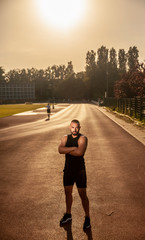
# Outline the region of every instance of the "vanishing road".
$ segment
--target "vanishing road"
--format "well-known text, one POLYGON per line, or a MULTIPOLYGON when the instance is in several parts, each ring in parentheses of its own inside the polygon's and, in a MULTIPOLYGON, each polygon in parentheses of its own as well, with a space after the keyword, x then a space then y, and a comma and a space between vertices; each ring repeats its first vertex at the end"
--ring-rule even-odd
POLYGON ((137 140, 97 109, 99 108, 94 105, 88 104, 73 104, 54 114, 49 121, 40 120, 38 121, 5 128, 0 130, 0 240, 87 240, 145 240, 145 146, 137 140), (92 227, 90 231, 84 233, 82 228, 84 220, 84 214, 77 191, 76 186, 74 186, 72 215, 73 217, 72 224, 68 224, 64 228, 60 228, 59 221, 65 210, 65 203, 62 182, 64 159, 63 155, 58 154, 58 146, 63 135, 70 133, 68 128, 70 121, 75 118, 79 119, 81 123, 81 133, 85 134, 88 138, 88 147, 85 157, 88 179, 88 195, 90 202, 91 223, 92 227))

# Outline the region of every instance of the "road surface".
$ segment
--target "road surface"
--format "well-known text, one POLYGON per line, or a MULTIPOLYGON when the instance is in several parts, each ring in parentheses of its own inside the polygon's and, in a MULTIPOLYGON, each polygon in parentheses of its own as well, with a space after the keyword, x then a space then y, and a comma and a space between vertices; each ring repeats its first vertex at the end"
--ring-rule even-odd
POLYGON ((105 115, 94 105, 88 104, 74 104, 54 114, 49 122, 42 119, 38 121, 14 126, 0 130, 0 240, 87 240, 145 240, 145 149, 144 145, 137 140, 105 115), (72 214, 73 218, 72 223, 60 229, 59 222, 65 210, 65 202, 62 181, 64 161, 64 156, 59 154, 57 149, 63 135, 70 133, 68 128, 70 121, 75 118, 79 119, 81 123, 81 133, 85 134, 88 138, 88 147, 85 158, 88 180, 88 187, 87 191, 90 202, 90 211, 92 228, 88 232, 84 233, 82 228, 84 220, 84 214, 77 191, 74 185, 72 214))

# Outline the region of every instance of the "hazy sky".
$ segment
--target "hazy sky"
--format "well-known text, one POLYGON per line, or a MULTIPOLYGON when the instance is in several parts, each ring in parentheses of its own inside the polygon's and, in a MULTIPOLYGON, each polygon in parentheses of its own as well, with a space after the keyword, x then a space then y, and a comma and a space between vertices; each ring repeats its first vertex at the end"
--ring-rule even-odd
POLYGON ((103 45, 109 49, 114 47, 118 53, 119 48, 124 48, 127 52, 130 46, 137 46, 139 50, 139 58, 141 61, 145 60, 145 0, 0 0, 0 65, 7 71, 11 69, 21 68, 29 68, 34 67, 39 69, 41 68, 45 69, 49 66, 63 64, 67 65, 67 61, 72 61, 75 72, 81 71, 85 69, 85 60, 87 51, 93 50, 95 51, 103 45))

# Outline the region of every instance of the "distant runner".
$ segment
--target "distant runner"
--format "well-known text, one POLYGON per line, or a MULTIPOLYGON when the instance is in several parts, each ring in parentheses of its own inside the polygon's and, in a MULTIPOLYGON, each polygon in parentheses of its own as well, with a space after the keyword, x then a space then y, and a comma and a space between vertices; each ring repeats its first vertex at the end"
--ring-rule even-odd
POLYGON ((71 134, 69 135, 65 135, 62 139, 60 144, 58 148, 59 153, 61 154, 65 154, 65 163, 63 179, 63 183, 65 192, 66 208, 66 212, 60 222, 61 225, 67 222, 72 220, 71 210, 73 198, 72 200, 72 192, 74 183, 76 183, 78 190, 82 203, 83 208, 85 212, 85 219, 83 227, 84 231, 85 230, 91 226, 90 224, 89 203, 89 199, 88 199, 86 191, 87 183, 86 171, 84 159, 84 155, 87 148, 87 141, 88 143, 87 137, 79 133, 81 127, 79 121, 75 119, 71 121, 70 127, 71 134))
POLYGON ((51 111, 49 103, 48 102, 47 108, 48 120, 50 119, 50 113, 51 111))

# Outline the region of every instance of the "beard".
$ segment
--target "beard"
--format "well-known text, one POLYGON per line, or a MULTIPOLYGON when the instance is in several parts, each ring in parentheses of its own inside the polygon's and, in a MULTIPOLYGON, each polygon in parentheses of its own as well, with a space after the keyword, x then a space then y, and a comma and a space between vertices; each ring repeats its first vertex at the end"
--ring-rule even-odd
POLYGON ((72 132, 73 137, 74 136, 76 136, 80 133, 78 132, 72 132))

